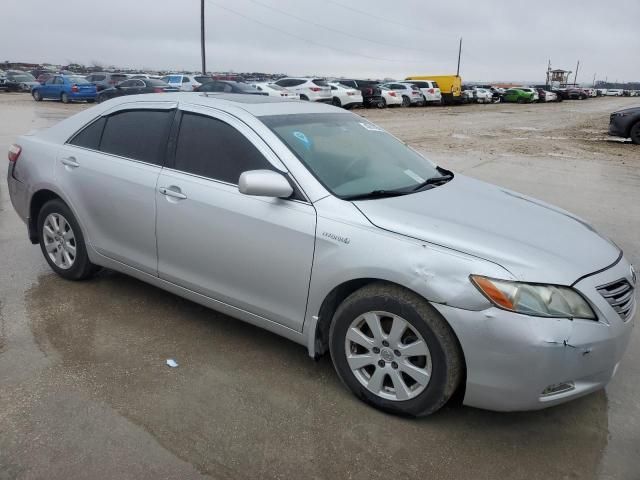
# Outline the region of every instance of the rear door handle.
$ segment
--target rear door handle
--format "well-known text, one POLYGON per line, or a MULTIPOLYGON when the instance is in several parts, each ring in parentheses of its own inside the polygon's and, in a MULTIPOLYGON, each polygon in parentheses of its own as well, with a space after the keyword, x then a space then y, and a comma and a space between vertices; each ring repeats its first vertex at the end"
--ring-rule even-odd
POLYGON ((181 192, 180 188, 176 186, 171 186, 167 187, 160 187, 159 190, 160 193, 168 197, 169 197, 182 200, 187 198, 187 196, 181 192))
POLYGON ((68 158, 63 158, 61 159, 61 163, 69 167, 76 168, 80 166, 80 164, 76 161, 75 157, 66 157, 68 158))

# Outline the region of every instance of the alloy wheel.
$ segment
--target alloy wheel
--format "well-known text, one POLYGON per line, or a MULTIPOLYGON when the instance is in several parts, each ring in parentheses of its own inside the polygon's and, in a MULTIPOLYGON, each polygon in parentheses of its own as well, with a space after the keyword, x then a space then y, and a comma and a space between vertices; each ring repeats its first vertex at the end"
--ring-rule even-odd
POLYGON ((45 219, 42 233, 45 247, 47 254, 52 262, 60 269, 66 270, 72 267, 76 258, 77 247, 75 235, 69 222, 59 213, 51 213, 45 219))
POLYGON ((359 316, 350 325, 345 338, 345 352, 348 365, 356 379, 371 392, 384 399, 395 401, 402 401, 411 399, 423 392, 429 383, 432 372, 431 355, 427 344, 423 337, 409 322, 397 315, 381 311, 372 311, 359 316))

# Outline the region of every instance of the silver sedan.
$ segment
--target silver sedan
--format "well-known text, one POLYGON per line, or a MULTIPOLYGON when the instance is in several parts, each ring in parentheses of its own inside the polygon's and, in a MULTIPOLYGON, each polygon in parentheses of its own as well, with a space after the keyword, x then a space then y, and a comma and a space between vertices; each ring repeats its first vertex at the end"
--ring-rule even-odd
POLYGON ((615 373, 629 340, 635 309, 635 272, 618 247, 576 216, 535 199, 455 173, 432 163, 368 120, 331 106, 248 95, 173 93, 116 98, 79 113, 47 129, 20 137, 9 151, 8 185, 13 206, 26 224, 29 240, 38 245, 51 268, 64 279, 85 280, 102 267, 116 270, 304 344, 312 358, 330 352, 339 377, 358 398, 385 411, 414 416, 427 415, 441 408, 457 391, 467 405, 502 411, 545 408, 602 389, 615 373))

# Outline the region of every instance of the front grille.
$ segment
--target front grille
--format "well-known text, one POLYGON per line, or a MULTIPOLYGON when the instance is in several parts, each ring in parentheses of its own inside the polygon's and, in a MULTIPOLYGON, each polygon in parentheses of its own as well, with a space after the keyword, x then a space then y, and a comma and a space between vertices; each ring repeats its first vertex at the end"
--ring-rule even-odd
POLYGON ((625 278, 611 283, 597 287, 598 292, 603 296, 624 321, 629 319, 635 302, 634 289, 630 283, 625 278))

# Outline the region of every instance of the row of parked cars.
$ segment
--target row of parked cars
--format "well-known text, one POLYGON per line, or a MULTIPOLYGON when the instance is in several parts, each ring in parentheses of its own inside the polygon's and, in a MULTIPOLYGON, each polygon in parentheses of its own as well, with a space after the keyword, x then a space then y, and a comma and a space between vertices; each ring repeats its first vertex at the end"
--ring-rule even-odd
POLYGON ((350 79, 328 79, 317 77, 288 77, 269 82, 256 82, 202 75, 170 74, 162 77, 145 74, 130 74, 107 72, 97 72, 84 76, 68 72, 57 73, 9 71, 4 74, 0 73, 0 88, 18 91, 30 91, 37 102, 46 99, 58 99, 65 103, 81 100, 89 102, 99 102, 122 95, 184 91, 236 93, 282 97, 289 99, 331 103, 342 108, 366 107, 421 106, 432 104, 449 103, 452 99, 469 103, 491 103, 508 102, 513 103, 558 102, 571 99, 584 99, 597 96, 640 96, 640 91, 615 89, 576 88, 578 87, 554 88, 544 85, 514 87, 506 89, 490 85, 460 86, 460 76, 438 76, 438 81, 446 83, 443 92, 437 81, 422 77, 410 77, 405 80, 381 82, 372 80, 350 79))

